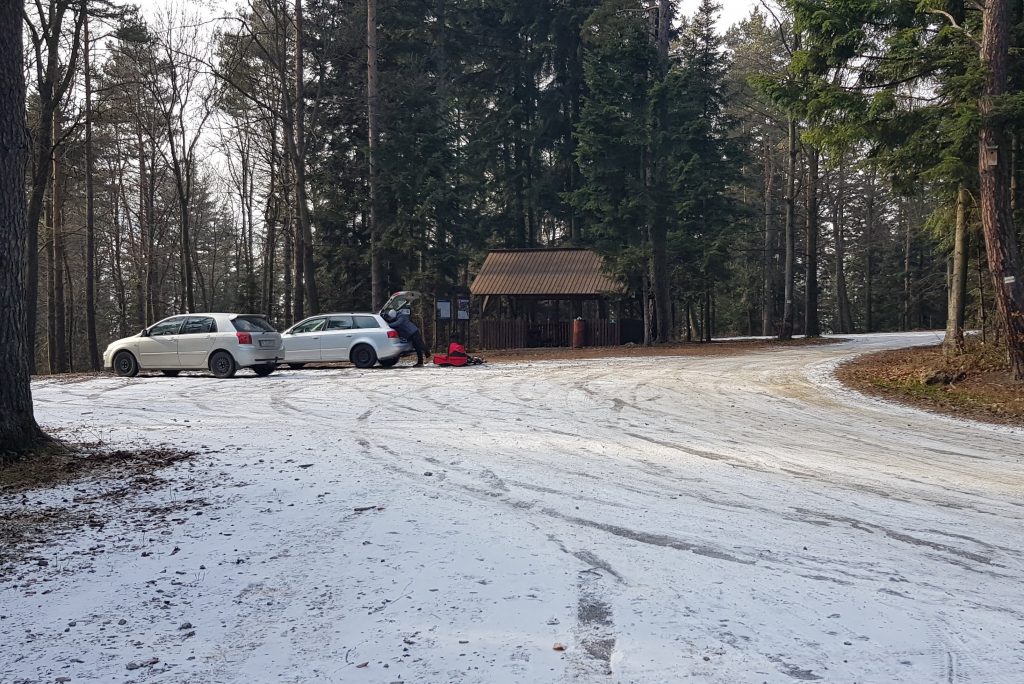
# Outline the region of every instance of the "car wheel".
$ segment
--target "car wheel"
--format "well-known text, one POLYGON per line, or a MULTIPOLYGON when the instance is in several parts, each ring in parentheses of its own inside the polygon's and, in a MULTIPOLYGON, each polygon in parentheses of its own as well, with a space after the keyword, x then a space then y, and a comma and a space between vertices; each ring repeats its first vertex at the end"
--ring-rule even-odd
POLYGON ((304 363, 291 363, 287 364, 289 368, 294 369, 296 370, 301 369, 307 364, 304 363))
POLYGON ((138 363, 132 353, 126 351, 122 351, 115 356, 113 362, 113 369, 118 376, 125 377, 133 377, 137 375, 139 371, 138 363))
POLYGON ((161 370, 161 372, 164 376, 171 377, 177 377, 181 371, 178 370, 161 370))
POLYGON ((399 361, 399 357, 392 357, 394 358, 382 359, 378 361, 381 366, 385 368, 390 368, 396 365, 399 361))
POLYGON ((233 377, 237 370, 237 366, 231 354, 225 351, 218 351, 210 358, 209 366, 210 370, 215 377, 225 379, 233 377))
POLYGON ((271 374, 277 368, 276 364, 260 364, 252 366, 252 369, 258 377, 265 377, 271 374))
POLYGON ((377 361, 377 356, 375 351, 371 346, 364 344, 359 344, 351 352, 350 359, 355 366, 362 369, 371 368, 377 361))

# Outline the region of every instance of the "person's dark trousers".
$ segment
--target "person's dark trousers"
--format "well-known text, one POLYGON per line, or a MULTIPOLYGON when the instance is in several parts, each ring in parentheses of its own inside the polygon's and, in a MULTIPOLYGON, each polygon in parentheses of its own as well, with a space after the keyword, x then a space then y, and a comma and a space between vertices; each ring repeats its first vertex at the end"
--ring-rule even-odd
POLYGON ((423 342, 421 333, 418 331, 410 336, 409 340, 413 345, 417 355, 417 361, 418 365, 422 365, 424 361, 424 357, 430 355, 423 342))

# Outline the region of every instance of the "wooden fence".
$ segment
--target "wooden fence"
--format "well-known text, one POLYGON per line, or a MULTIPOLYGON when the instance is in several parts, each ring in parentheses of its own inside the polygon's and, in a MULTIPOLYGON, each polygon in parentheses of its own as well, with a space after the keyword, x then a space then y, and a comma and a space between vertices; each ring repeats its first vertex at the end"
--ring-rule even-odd
POLYGON ((620 326, 617 322, 613 322, 606 320, 588 320, 586 323, 586 346, 618 346, 621 342, 621 335, 620 326))

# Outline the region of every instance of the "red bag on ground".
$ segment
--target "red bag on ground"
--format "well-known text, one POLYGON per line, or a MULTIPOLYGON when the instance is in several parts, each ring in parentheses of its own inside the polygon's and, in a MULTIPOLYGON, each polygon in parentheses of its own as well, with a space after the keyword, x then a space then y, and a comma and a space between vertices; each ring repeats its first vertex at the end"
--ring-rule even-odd
POLYGON ((465 366, 469 361, 469 357, 463 345, 457 342, 451 342, 447 354, 435 354, 433 357, 433 364, 441 366, 465 366))

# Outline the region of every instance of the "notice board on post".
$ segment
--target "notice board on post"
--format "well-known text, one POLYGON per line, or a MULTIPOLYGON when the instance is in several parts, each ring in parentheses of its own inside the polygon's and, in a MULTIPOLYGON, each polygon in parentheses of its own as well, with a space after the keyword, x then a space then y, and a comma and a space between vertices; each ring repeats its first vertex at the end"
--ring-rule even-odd
POLYGON ((451 301, 447 299, 437 299, 437 318, 440 320, 450 320, 452 317, 452 310, 451 301))

